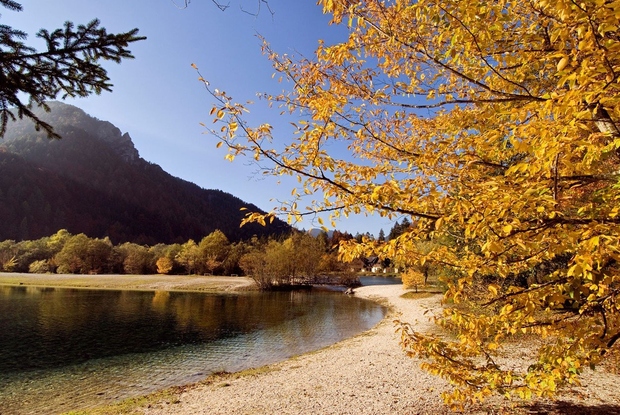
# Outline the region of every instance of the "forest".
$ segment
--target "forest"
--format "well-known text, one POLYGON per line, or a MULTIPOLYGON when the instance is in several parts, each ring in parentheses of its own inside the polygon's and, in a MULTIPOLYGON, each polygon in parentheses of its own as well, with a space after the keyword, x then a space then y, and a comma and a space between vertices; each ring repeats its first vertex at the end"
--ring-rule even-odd
MULTIPOLYGON (((109 237, 100 238, 90 237, 83 233, 73 234, 64 228, 51 235, 34 240, 15 241, 7 240, 0 242, 0 272, 79 274, 104 274, 243 275, 252 277, 260 289, 320 283, 343 285, 356 285, 360 272, 370 272, 375 264, 382 270, 394 272, 403 271, 403 282, 407 285, 417 288, 432 279, 436 281, 445 270, 437 264, 429 263, 422 267, 409 266, 386 259, 380 261, 375 257, 360 257, 350 261, 340 259, 338 252, 340 244, 350 240, 360 244, 363 240, 376 239, 371 234, 358 234, 354 236, 347 232, 305 232, 296 230, 284 235, 256 236, 246 240, 232 242, 221 230, 216 230, 197 241, 190 239, 183 243, 146 245, 129 242, 114 244, 109 237)), ((398 237, 413 225, 405 218, 402 222, 396 221, 386 238, 382 229, 377 239, 382 242, 398 237)), ((437 242, 425 241, 428 247, 437 242)))
POLYGON ((346 263, 338 260, 337 247, 340 241, 353 238, 349 233, 334 232, 330 238, 324 231, 315 237, 307 233, 297 231, 287 235, 266 237, 254 237, 246 241, 231 242, 222 231, 216 230, 197 242, 191 239, 184 243, 145 245, 128 242, 114 245, 108 237, 100 238, 89 237, 83 233, 73 234, 63 229, 50 236, 24 241, 6 240, 0 243, 0 272, 15 272, 74 274, 154 274, 249 275, 255 280, 259 288, 268 289, 277 286, 300 285, 312 282, 321 276, 323 281, 347 285, 357 281, 355 270, 359 271, 364 264, 360 261, 346 263))

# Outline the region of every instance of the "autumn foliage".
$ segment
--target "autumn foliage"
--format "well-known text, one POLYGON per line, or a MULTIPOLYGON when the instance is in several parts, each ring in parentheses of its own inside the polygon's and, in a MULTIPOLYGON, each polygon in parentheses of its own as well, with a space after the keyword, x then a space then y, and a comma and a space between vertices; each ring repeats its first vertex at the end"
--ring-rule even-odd
POLYGON ((417 293, 418 289, 425 284, 424 274, 418 270, 414 268, 410 268, 401 274, 402 281, 403 285, 407 288, 414 288, 417 293))
POLYGON ((277 54, 265 43, 264 50, 289 88, 285 94, 264 97, 298 120, 286 146, 272 144, 273 128, 269 123, 251 127, 242 117, 246 108, 221 91, 210 90, 217 101, 212 113, 221 127, 213 131, 228 150, 227 157, 251 156, 275 175, 295 175, 300 183, 290 203, 278 206, 272 214, 285 214, 292 220, 308 213, 329 212, 333 219, 359 212, 411 218, 412 226, 398 238, 382 243, 371 241, 341 245, 343 258, 372 254, 424 264, 429 261, 448 269, 445 316, 437 322, 454 336, 436 336, 415 332, 415 327, 402 323, 402 340, 407 352, 424 359, 425 368, 452 381, 454 392, 444 396, 450 404, 475 402, 494 392, 516 397, 552 396, 560 386, 577 382, 584 368, 598 364, 620 339, 619 208, 620 133, 615 121, 620 119, 618 74, 620 70, 620 2, 605 0, 533 0, 529 1, 427 0, 359 1, 321 0, 325 12, 333 15, 333 23, 349 26, 348 38, 330 46, 320 41, 313 60, 277 54), (527 336, 543 339, 522 369, 501 365, 502 346, 527 336), (434 244, 431 251, 420 251, 418 241, 428 240, 450 241, 434 244), (316 195, 308 210, 297 209, 298 201, 316 195))

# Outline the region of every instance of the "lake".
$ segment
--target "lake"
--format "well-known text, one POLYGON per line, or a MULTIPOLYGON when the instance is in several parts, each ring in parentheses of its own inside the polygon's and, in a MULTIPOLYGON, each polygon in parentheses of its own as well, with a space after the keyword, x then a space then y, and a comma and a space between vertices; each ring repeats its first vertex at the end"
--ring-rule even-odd
POLYGON ((362 286, 381 285, 402 285, 402 279, 399 277, 388 276, 372 275, 367 276, 360 276, 359 279, 362 286))
POLYGON ((216 371, 232 372, 272 363, 326 346, 369 329, 380 321, 386 313, 384 308, 372 302, 330 291, 312 290, 265 293, 254 292, 225 295, 184 292, 95 290, 23 287, 0 287, 0 414, 48 414, 95 406, 173 386, 195 382, 216 371))

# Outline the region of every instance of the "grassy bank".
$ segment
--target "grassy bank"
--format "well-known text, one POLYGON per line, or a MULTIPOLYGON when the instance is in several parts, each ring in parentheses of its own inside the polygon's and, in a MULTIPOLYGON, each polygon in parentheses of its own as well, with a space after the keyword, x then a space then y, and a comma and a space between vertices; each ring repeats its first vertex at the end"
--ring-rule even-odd
POLYGON ((50 287, 94 289, 145 290, 185 291, 218 292, 250 290, 255 287, 251 279, 244 277, 238 277, 183 275, 85 275, 51 274, 5 273, 0 273, 0 285, 9 286, 50 287))

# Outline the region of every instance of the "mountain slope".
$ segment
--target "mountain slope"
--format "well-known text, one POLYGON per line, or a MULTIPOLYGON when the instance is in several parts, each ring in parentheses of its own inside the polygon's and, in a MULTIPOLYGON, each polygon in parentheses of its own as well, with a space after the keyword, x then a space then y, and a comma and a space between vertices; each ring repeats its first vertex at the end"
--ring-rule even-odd
POLYGON ((129 136, 108 122, 91 117, 78 108, 63 103, 51 102, 51 113, 39 112, 40 117, 52 124, 63 138, 59 140, 48 140, 44 133, 35 131, 31 123, 26 120, 11 123, 4 139, 0 143, 0 213, 3 220, 0 224, 0 239, 35 239, 65 228, 72 233, 83 232, 92 237, 108 236, 116 243, 129 241, 146 244, 184 242, 191 238, 197 240, 217 229, 225 233, 231 241, 269 234, 281 234, 291 229, 280 220, 267 227, 256 225, 238 227, 243 215, 242 206, 257 212, 257 207, 220 190, 205 190, 194 184, 172 176, 156 165, 141 159, 129 136))

